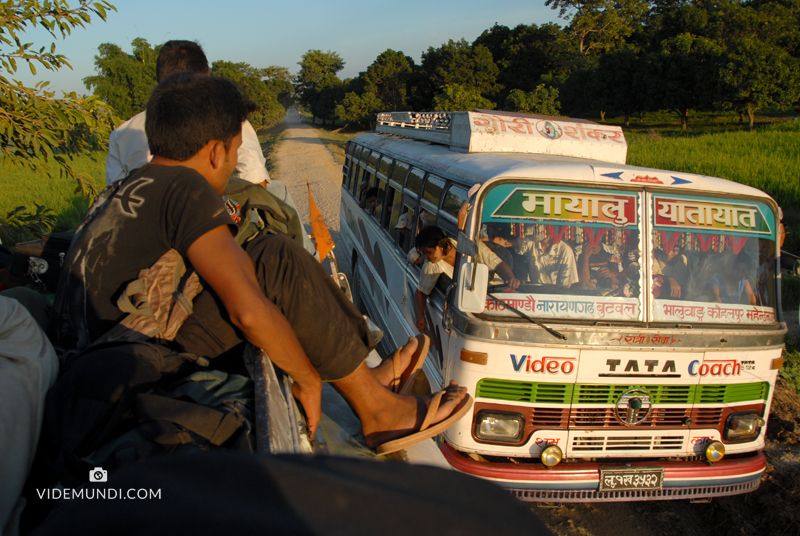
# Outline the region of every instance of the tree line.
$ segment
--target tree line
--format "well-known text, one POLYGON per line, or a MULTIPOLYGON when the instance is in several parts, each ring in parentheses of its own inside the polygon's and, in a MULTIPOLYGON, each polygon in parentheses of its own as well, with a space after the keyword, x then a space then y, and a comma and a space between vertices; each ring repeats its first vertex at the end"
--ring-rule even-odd
MULTIPOLYGON (((161 45, 153 47, 144 38, 136 38, 131 42, 132 52, 127 53, 114 43, 100 44, 94 63, 97 74, 82 79, 87 88, 113 108, 118 117, 127 119, 145 109, 151 92, 156 85, 156 61, 161 45)), ((288 68, 276 66, 264 68, 255 68, 246 63, 219 60, 212 63, 210 74, 226 78, 238 84, 240 88, 255 105, 256 109, 248 118, 256 130, 276 124, 284 118, 286 108, 293 102, 294 87, 288 68)))
POLYGON ((330 122, 336 119, 352 125, 368 126, 377 111, 498 109, 554 115, 619 114, 629 123, 630 117, 650 111, 669 110, 678 115, 685 130, 691 111, 731 110, 754 126, 755 111, 767 107, 789 108, 800 100, 800 0, 546 0, 568 24, 521 24, 513 28, 495 24, 471 43, 461 38, 423 51, 419 65, 401 51, 387 50, 355 78, 342 80, 336 75, 345 65, 338 52, 311 50, 303 55, 295 82, 298 100, 316 117, 330 122))

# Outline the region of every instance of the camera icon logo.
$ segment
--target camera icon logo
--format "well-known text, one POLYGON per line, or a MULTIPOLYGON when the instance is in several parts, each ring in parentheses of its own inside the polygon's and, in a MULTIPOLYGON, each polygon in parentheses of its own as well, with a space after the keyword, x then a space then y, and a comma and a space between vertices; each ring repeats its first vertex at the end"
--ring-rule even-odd
POLYGON ((90 470, 89 475, 89 482, 107 482, 108 478, 107 471, 100 467, 95 467, 94 469, 90 470))

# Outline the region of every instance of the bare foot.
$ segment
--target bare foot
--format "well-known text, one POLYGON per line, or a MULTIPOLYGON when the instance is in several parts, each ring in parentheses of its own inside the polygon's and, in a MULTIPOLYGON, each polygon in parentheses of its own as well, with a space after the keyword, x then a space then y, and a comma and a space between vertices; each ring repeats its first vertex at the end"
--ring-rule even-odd
POLYGON ((388 357, 381 362, 381 364, 371 370, 380 384, 391 389, 392 385, 395 381, 395 367, 400 371, 405 371, 408 367, 415 352, 419 344, 415 337, 410 337, 407 343, 392 357, 388 357))
MULTIPOLYGON (((368 422, 362 419, 362 428, 367 445, 372 448, 385 443, 411 434, 419 430, 425 419, 432 397, 398 397, 396 407, 382 411, 368 422)), ((429 426, 437 423, 449 417, 462 400, 467 396, 467 389, 458 385, 454 380, 445 389, 438 408, 433 417, 429 422, 429 426)))

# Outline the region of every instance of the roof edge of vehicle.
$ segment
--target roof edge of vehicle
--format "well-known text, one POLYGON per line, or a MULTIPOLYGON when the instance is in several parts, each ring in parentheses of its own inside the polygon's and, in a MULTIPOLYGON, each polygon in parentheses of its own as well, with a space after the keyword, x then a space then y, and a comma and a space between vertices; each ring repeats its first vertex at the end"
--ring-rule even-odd
POLYGON ((470 112, 384 112, 379 114, 375 133, 361 134, 352 140, 379 150, 383 150, 412 164, 417 161, 443 177, 477 183, 503 177, 580 181, 614 185, 665 187, 678 186, 683 189, 744 195, 772 199, 767 194, 755 188, 722 178, 629 165, 625 163, 627 146, 621 127, 598 124, 587 120, 482 110, 470 112), (621 158, 618 146, 625 146, 621 158), (563 139, 582 136, 586 139, 563 139), (429 142, 422 146, 419 141, 429 142))

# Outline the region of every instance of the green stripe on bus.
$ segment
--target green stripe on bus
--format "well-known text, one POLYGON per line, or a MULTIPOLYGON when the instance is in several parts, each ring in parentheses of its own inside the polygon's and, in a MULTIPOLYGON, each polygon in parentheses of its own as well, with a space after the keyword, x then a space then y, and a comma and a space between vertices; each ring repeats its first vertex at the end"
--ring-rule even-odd
POLYGON ((664 385, 623 384, 617 385, 593 384, 537 383, 485 378, 477 382, 476 397, 508 401, 536 403, 570 404, 615 404, 623 393, 632 389, 644 389, 650 396, 654 404, 722 404, 762 400, 766 400, 769 393, 769 382, 759 382, 738 384, 664 385))

